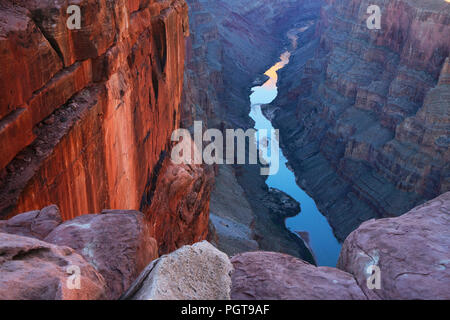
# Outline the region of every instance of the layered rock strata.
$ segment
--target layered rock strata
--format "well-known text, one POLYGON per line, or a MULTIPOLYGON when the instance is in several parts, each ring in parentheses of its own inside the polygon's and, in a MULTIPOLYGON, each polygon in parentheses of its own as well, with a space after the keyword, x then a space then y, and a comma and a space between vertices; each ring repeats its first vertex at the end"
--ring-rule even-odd
POLYGON ((274 125, 281 130, 282 144, 300 185, 315 199, 322 213, 326 215, 338 238, 342 240, 363 221, 373 218, 398 216, 419 204, 449 190, 450 158, 448 140, 450 129, 450 103, 448 75, 450 5, 443 1, 384 0, 374 1, 357 0, 347 1, 326 1, 321 10, 321 16, 317 23, 299 38, 300 46, 293 52, 290 64, 281 71, 278 97, 265 112, 272 117, 274 125), (367 9, 372 3, 381 7, 381 30, 371 30, 366 27, 367 9))

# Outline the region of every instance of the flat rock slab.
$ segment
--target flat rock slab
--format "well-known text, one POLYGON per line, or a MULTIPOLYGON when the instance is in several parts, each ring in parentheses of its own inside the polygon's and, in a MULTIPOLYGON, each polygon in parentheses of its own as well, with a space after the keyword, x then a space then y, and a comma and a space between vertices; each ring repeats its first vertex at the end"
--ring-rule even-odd
POLYGON ((70 248, 53 245, 36 239, 10 234, 0 233, 0 299, 5 300, 88 300, 103 299, 105 295, 105 282, 103 278, 85 259, 70 248), (73 277, 79 274, 78 281, 73 277))
POLYGON ((450 299, 450 191, 414 209, 400 217, 369 221, 364 223, 347 238, 344 244, 338 264, 338 268, 353 274, 369 298, 378 299, 450 299), (368 279, 375 270, 367 270, 371 265, 379 268, 380 289, 376 288, 376 277, 372 277, 371 291, 367 283, 368 279))
POLYGON ((240 254, 231 259, 235 270, 232 277, 232 288, 231 299, 236 300, 357 300, 367 299, 358 286, 353 276, 336 268, 324 267, 316 267, 292 256, 279 253, 259 251, 240 254))
POLYGON ((42 240, 54 229, 62 223, 61 215, 57 206, 53 205, 40 210, 23 213, 4 221, 0 221, 0 232, 30 237, 42 240))
POLYGON ((74 249, 96 268, 105 279, 107 284, 107 295, 109 299, 116 299, 127 290, 140 273, 150 262, 158 257, 156 240, 152 238, 142 213, 135 211, 120 211, 106 210, 101 214, 90 214, 81 216, 66 222, 51 232, 45 240, 54 244, 68 246, 74 249))
POLYGON ((185 246, 170 254, 164 256, 150 264, 139 277, 127 293, 121 299, 140 300, 230 300, 231 280, 230 275, 233 269, 232 265, 226 254, 218 250, 206 241, 202 241, 191 246, 185 246))

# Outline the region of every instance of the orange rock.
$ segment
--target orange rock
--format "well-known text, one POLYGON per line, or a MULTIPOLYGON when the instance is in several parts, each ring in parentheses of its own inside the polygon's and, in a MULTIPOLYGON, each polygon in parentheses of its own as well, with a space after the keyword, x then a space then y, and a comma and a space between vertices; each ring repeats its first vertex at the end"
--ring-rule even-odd
POLYGON ((166 158, 159 172, 155 189, 148 188, 147 196, 144 200, 143 212, 145 213, 152 233, 158 242, 160 254, 166 254, 184 245, 191 244, 206 239, 208 235, 209 211, 209 202, 211 190, 213 185, 214 173, 212 167, 199 165, 190 165, 186 164, 176 165, 168 158, 166 158))
POLYGON ((2 151, 0 158, 0 217, 6 217, 21 212, 39 209, 53 203, 59 205, 64 221, 89 212, 98 212, 105 208, 138 210, 141 206, 141 200, 162 151, 168 151, 170 134, 179 126, 184 66, 185 36, 188 32, 186 3, 181 0, 158 2, 119 0, 108 7, 104 1, 84 0, 79 3, 83 17, 81 30, 68 30, 65 25, 67 17, 65 5, 55 6, 54 1, 22 0, 2 11, 13 24, 0 23, 0 54, 3 61, 9 61, 6 71, 2 68, 0 82, 13 90, 13 95, 2 96, 0 107, 0 144, 2 151), (14 115, 5 116, 16 109, 14 115))

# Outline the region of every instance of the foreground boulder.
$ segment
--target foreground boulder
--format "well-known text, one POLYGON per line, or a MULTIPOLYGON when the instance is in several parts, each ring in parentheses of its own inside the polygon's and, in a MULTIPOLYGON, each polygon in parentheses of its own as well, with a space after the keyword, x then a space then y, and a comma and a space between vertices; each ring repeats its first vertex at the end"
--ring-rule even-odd
POLYGON ((346 239, 338 263, 338 267, 353 274, 368 297, 372 299, 450 299, 450 192, 412 210, 401 217, 368 221, 363 224, 346 239), (379 268, 380 289, 375 288, 370 290, 366 283, 370 275, 367 268, 373 265, 379 268))
POLYGON ((235 270, 232 277, 232 288, 231 299, 236 300, 342 300, 367 299, 351 275, 338 269, 326 267, 316 267, 292 256, 271 252, 251 252, 237 255, 231 259, 235 270))
POLYGON ((140 300, 230 300, 231 280, 230 276, 233 267, 226 254, 218 250, 206 241, 189 246, 185 246, 170 254, 164 256, 150 264, 121 299, 140 300))
POLYGON ((0 233, 0 299, 7 300, 86 300, 104 299, 105 295, 105 282, 102 276, 87 262, 71 248, 52 245, 36 239, 4 233, 0 233), (78 280, 72 278, 80 271, 78 280))
POLYGON ((48 235, 45 240, 54 244, 68 246, 74 249, 93 265, 100 274, 105 278, 107 286, 107 299, 117 299, 130 286, 140 273, 150 262, 158 257, 156 241, 151 237, 142 213, 135 211, 103 211, 103 214, 92 214, 80 216, 61 225, 48 235))
POLYGON ((61 215, 57 206, 53 205, 45 208, 39 211, 33 211, 20 214, 11 218, 11 219, 4 221, 0 221, 0 232, 30 237, 42 240, 55 228, 62 223, 61 215))

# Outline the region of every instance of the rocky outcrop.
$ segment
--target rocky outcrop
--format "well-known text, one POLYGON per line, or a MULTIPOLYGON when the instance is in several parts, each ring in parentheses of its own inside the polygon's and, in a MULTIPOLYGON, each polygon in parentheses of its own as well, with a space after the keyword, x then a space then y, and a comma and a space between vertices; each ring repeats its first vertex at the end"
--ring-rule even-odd
POLYGON ((0 299, 5 300, 92 300, 105 298, 105 282, 102 276, 87 262, 71 248, 57 246, 32 238, 9 234, 0 233, 0 299))
POLYGON ((84 257, 104 278, 107 286, 105 295, 109 299, 118 299, 129 287, 147 265, 158 257, 158 247, 156 241, 152 238, 143 213, 131 211, 104 210, 101 214, 87 214, 66 222, 56 228, 46 237, 44 241, 60 246, 72 247, 76 252, 84 257))
POLYGON ((62 223, 62 219, 58 207, 53 205, 38 211, 33 211, 20 214, 6 221, 0 221, 0 232, 30 237, 42 240, 52 231, 62 223))
POLYGON ((66 23, 70 15, 66 13, 67 1, 6 0, 0 2, 0 58, 3 62, 0 71, 0 86, 4 89, 0 99, 0 214, 2 219, 20 212, 39 209, 53 202, 59 206, 63 219, 67 220, 87 212, 99 212, 105 208, 139 210, 148 186, 153 183, 152 175, 163 151, 168 151, 170 134, 179 125, 185 46, 185 36, 189 34, 187 6, 183 0, 159 1, 104 1, 88 0, 76 1, 81 10, 81 29, 68 30, 66 23))
POLYGON ((141 300, 230 300, 231 282, 230 274, 233 268, 226 254, 219 251, 206 241, 189 246, 185 246, 170 254, 162 257, 149 265, 139 277, 122 299, 141 300))
POLYGON ((448 141, 449 124, 448 65, 445 61, 450 52, 449 4, 443 1, 381 0, 376 1, 356 0, 334 0, 325 2, 321 10, 321 16, 311 28, 300 36, 298 48, 292 53, 290 64, 280 71, 279 97, 264 111, 272 117, 274 126, 281 130, 281 143, 300 185, 315 199, 322 213, 326 215, 339 239, 343 240, 364 221, 373 218, 398 216, 416 206, 449 190, 448 141), (372 4, 378 5, 382 12, 381 30, 369 30, 366 25, 367 9, 372 4))
POLYGON ((141 208, 146 214, 146 219, 153 237, 158 241, 159 253, 162 255, 173 251, 182 246, 198 242, 205 239, 208 235, 209 205, 211 190, 214 183, 214 174, 212 168, 206 165, 186 164, 177 165, 173 163, 168 156, 163 162, 158 174, 154 189, 148 191, 149 197, 144 201, 148 207, 141 208))
POLYGON ((449 258, 450 238, 448 231, 450 227, 450 192, 447 193, 416 208, 400 217, 365 222, 347 238, 344 244, 338 264, 339 268, 354 275, 365 294, 371 299, 407 299, 411 300, 422 299, 439 299, 446 300, 450 299, 450 262, 449 258), (367 268, 371 266, 377 266, 379 270, 380 287, 370 290, 367 285, 367 280, 371 275, 372 271, 367 268))
POLYGON ((352 275, 334 268, 324 267, 316 267, 294 257, 283 254, 271 252, 251 252, 237 255, 231 259, 235 270, 232 277, 232 290, 231 297, 235 300, 362 300, 366 298, 352 275))

